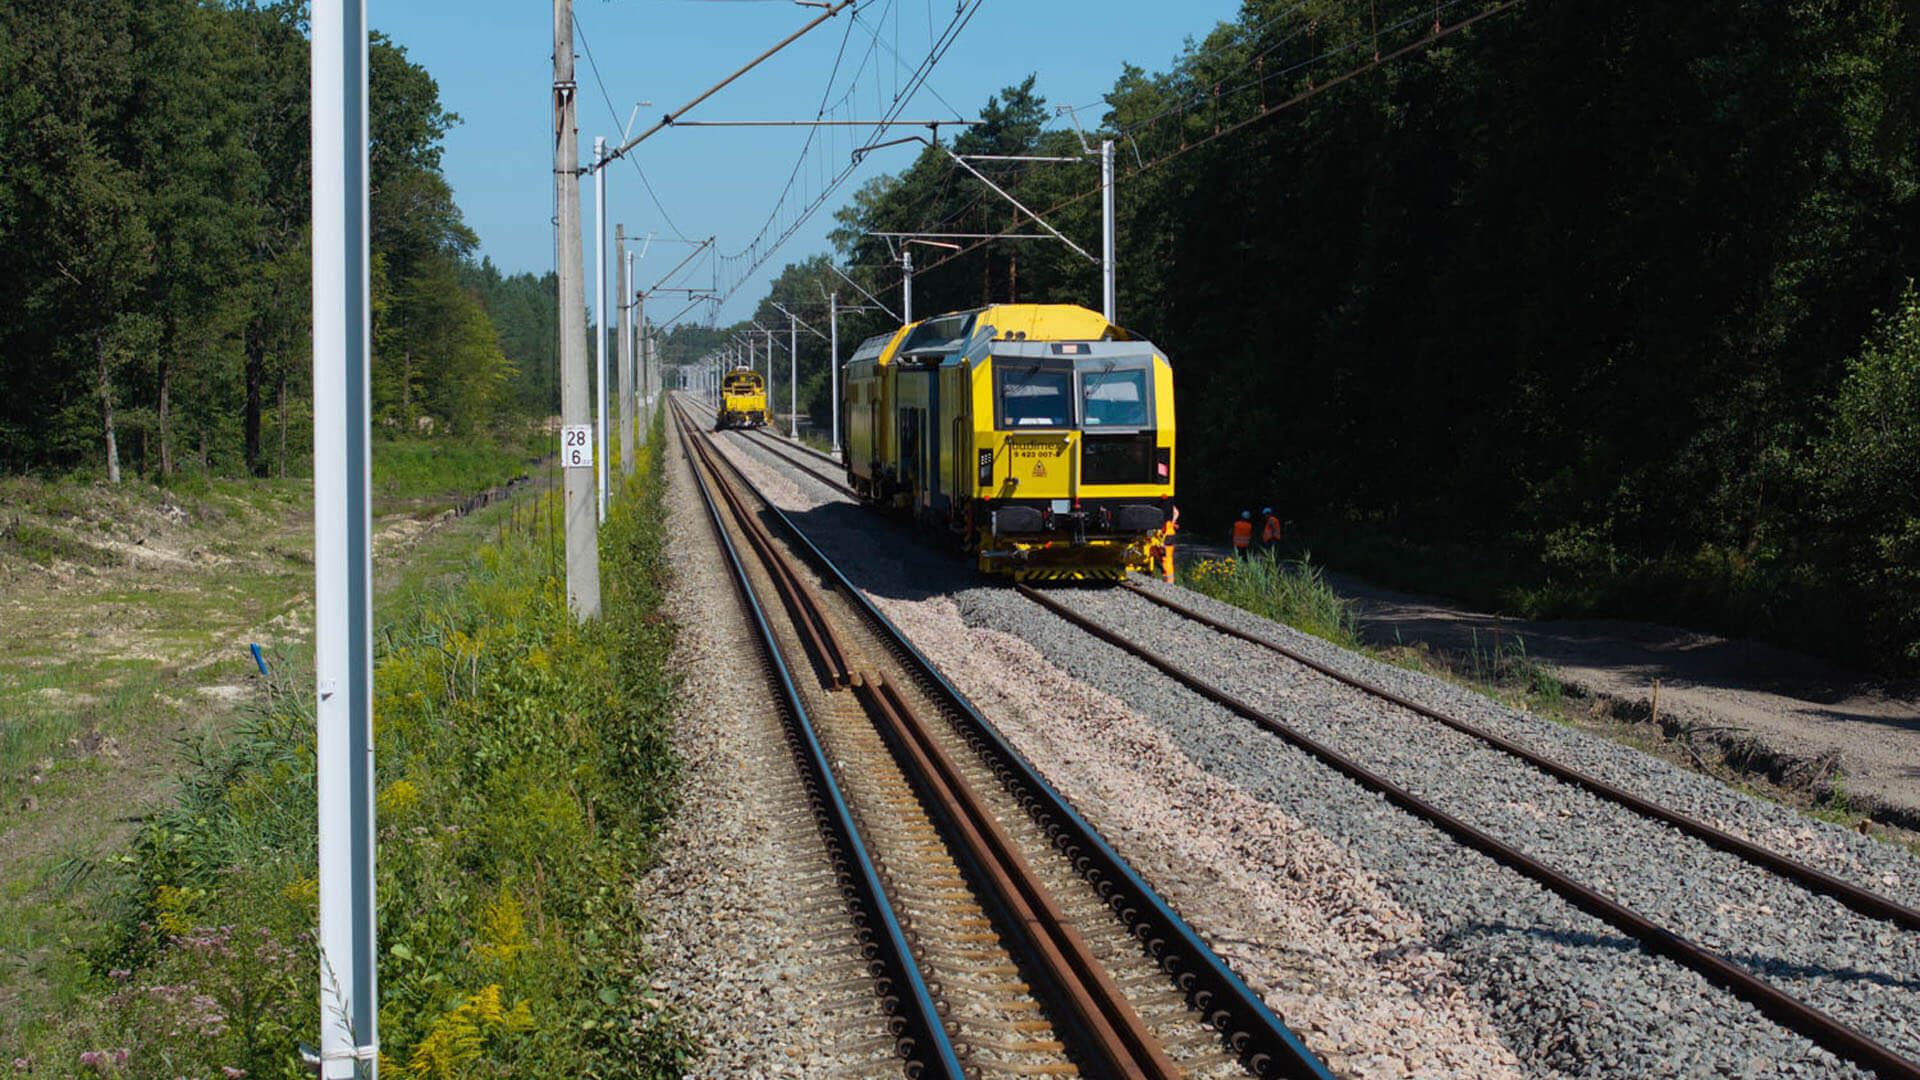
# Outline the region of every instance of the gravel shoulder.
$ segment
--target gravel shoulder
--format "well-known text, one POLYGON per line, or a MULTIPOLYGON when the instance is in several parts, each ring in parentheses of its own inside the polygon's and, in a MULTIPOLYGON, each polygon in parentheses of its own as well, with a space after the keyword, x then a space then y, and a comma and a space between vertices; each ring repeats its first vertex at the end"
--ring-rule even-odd
MULTIPOLYGON (((1325 571, 1325 580, 1337 593, 1356 604, 1362 638, 1374 646, 1421 646, 1438 653, 1463 654, 1519 639, 1529 657, 1550 666, 1569 690, 1606 703, 1617 716, 1660 722, 1669 733, 1711 744, 1742 768, 1820 800, 1842 802, 1847 811, 1907 830, 1920 831, 1920 684, 1872 678, 1827 661, 1760 643, 1656 624, 1623 620, 1523 620, 1473 610, 1444 599, 1395 590, 1338 571, 1325 571)), ((1229 557, 1225 545, 1190 541, 1179 548, 1179 561, 1229 557)))
POLYGON ((793 775, 791 751, 707 512, 674 433, 667 456, 670 586, 666 609, 678 627, 674 666, 680 677, 674 741, 682 766, 678 813, 662 842, 660 861, 640 884, 650 921, 646 936, 655 975, 654 986, 689 1023, 704 1052, 683 1074, 690 1077, 836 1077, 901 1075, 887 1031, 808 806, 793 775))

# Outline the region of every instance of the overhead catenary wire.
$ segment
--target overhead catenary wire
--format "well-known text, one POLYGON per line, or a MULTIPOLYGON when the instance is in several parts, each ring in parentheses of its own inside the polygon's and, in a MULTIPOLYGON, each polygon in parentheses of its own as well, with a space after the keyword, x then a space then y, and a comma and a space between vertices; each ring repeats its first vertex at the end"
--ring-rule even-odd
MULTIPOLYGON (((615 125, 620 125, 619 115, 598 68, 586 33, 576 14, 573 19, 576 38, 580 43, 592 74, 615 125)), ((679 228, 663 204, 636 158, 628 157, 629 161, 648 196, 675 239, 684 242, 692 242, 679 228)))
MULTIPOLYGON (((787 226, 769 240, 791 188, 791 182, 783 191, 760 234, 742 251, 722 258, 736 264, 745 263, 731 283, 716 290, 719 304, 732 297, 857 169, 858 162, 850 162, 838 170, 817 195, 795 213, 787 226)), ((890 105, 883 103, 882 114, 867 138, 874 139, 899 122, 898 118, 980 8, 985 0, 961 0, 947 26, 936 39, 933 48, 908 77, 890 105)))
MULTIPOLYGON (((1323 82, 1312 85, 1271 106, 1264 106, 1252 115, 1142 164, 1120 179, 1131 179, 1221 138, 1226 137, 1418 50, 1520 4, 1524 0, 1499 0, 1492 6, 1449 25, 1436 24, 1427 36, 1369 60, 1323 82)), ((917 278, 985 246, 1006 234, 997 234, 990 238, 978 240, 915 270, 917 278)), ((1101 189, 1096 186, 1063 199, 1038 212, 1038 216, 1048 216, 1098 194, 1101 189)), ((1469 0, 1452 0, 1435 8, 1436 12, 1450 9, 1469 0)), ((1017 218, 1010 228, 1018 228, 1022 221, 1017 218)), ((1372 40, 1374 35, 1365 35, 1360 40, 1372 40)), ((1337 54, 1344 49, 1333 49, 1328 54, 1337 54)), ((1156 120, 1175 113, 1169 112, 1160 115, 1156 120)))

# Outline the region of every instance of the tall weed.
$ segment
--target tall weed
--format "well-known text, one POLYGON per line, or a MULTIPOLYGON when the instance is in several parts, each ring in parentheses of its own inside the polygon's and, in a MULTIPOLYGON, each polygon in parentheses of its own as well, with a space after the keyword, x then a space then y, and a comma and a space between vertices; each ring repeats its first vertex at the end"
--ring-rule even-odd
MULTIPOLYGON (((671 804, 674 766, 666 738, 673 625, 661 614, 663 520, 659 431, 602 535, 607 616, 594 624, 575 623, 545 553, 544 529, 530 521, 477 554, 463 583, 399 611, 382 627, 375 676, 382 1070, 388 1077, 449 1078, 481 1075, 627 1077, 677 1075, 692 1052, 687 1036, 647 991, 635 884, 671 804)), ((97 981, 66 1025, 29 1046, 0 1049, 0 1076, 201 1076, 304 1077, 296 1046, 318 1032, 313 703, 303 679, 281 675, 241 738, 191 770, 177 804, 145 827, 125 864, 121 916, 88 950, 97 981)), ((282 656, 277 672, 309 670, 282 656)), ((551 497, 540 507, 550 520, 560 513, 551 497)))
POLYGON ((1267 618, 1284 623, 1347 648, 1359 647, 1357 618, 1351 603, 1340 597, 1307 555, 1296 561, 1278 559, 1271 552, 1255 552, 1242 559, 1206 559, 1179 569, 1178 581, 1186 587, 1267 618))

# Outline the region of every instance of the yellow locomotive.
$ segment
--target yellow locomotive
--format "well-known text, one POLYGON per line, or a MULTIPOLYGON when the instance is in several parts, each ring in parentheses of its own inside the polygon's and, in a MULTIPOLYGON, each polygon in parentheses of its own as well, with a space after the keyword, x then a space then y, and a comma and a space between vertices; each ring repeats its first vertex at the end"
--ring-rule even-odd
POLYGON ((759 373, 749 368, 736 368, 725 373, 721 385, 721 399, 715 428, 741 428, 763 426, 767 421, 767 409, 765 381, 759 373))
POLYGON ((844 454, 851 487, 873 503, 907 511, 921 524, 949 532, 978 557, 980 569, 1024 580, 1118 580, 1130 569, 1148 570, 1155 550, 1167 541, 1174 489, 1175 418, 1171 368, 1158 348, 1077 305, 1007 304, 931 318, 864 341, 845 366, 844 454))

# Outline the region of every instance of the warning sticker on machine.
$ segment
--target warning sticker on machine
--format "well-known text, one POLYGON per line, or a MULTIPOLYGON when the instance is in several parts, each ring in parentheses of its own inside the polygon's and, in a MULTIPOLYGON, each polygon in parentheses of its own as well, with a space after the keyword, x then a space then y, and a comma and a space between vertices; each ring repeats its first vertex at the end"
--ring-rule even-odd
POLYGON ((1037 477, 1046 477, 1046 472, 1044 462, 1036 460, 1032 470, 1032 476, 1037 477))

